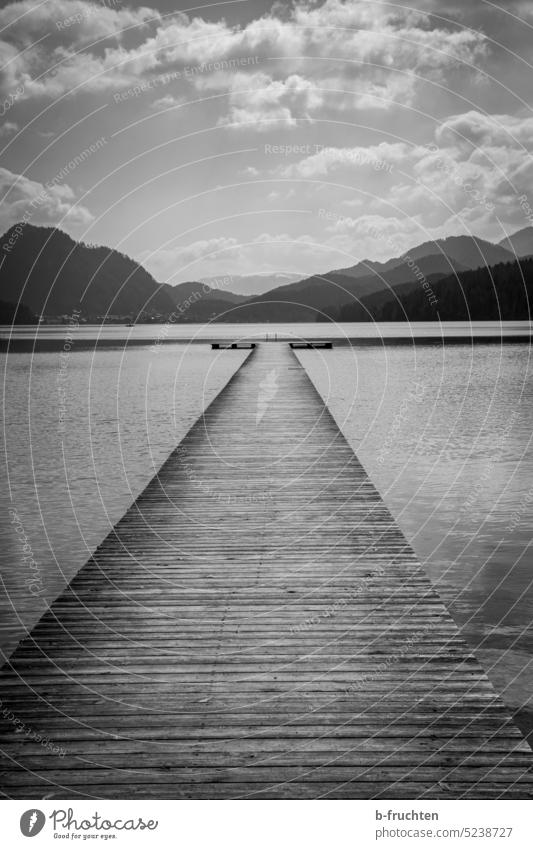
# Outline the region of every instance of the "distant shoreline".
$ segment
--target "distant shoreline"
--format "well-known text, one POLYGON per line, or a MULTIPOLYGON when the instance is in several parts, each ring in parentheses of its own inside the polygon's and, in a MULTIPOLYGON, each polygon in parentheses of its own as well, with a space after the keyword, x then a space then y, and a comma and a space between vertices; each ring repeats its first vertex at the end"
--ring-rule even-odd
MULTIPOLYGON (((450 345, 471 345, 533 344, 533 334, 517 334, 463 335, 444 336, 416 336, 332 337, 334 347, 403 346, 414 345, 431 347, 450 345)), ((72 347, 72 351, 136 347, 152 348, 157 345, 181 345, 200 344, 207 345, 220 340, 219 336, 208 337, 152 339, 142 338, 107 338, 107 337, 76 339, 72 347)), ((0 352, 5 353, 57 352, 63 350, 64 340, 60 338, 13 338, 0 338, 0 352)), ((275 341, 280 342, 287 342, 295 338, 290 336, 283 337, 278 334, 278 338, 266 340, 260 335, 248 337, 253 340, 265 344, 275 341)), ((315 337, 309 334, 302 338, 311 341, 317 341, 327 339, 326 335, 315 337)))

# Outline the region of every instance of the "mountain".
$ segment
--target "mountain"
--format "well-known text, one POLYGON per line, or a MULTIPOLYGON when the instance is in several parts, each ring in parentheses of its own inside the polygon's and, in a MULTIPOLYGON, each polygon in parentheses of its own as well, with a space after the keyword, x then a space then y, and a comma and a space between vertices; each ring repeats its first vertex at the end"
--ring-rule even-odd
MULTIPOLYGON (((396 289, 394 294, 373 303, 367 298, 363 302, 375 321, 468 321, 531 320, 530 307, 533 297, 533 259, 526 259, 519 262, 499 264, 490 268, 480 268, 432 281, 431 286, 435 298, 431 301, 422 287, 396 289)), ((360 320, 358 309, 351 305, 344 305, 338 317, 343 321, 360 320)))
POLYGON ((480 238, 469 236, 455 236, 432 241, 428 241, 409 249, 401 256, 393 258, 383 263, 371 261, 361 262, 352 267, 341 269, 335 273, 345 276, 354 277, 366 276, 370 273, 385 274, 408 261, 414 261, 418 263, 423 259, 427 261, 429 257, 433 257, 434 267, 426 263, 426 274, 440 273, 444 271, 474 269, 480 267, 514 260, 516 255, 510 253, 503 245, 495 245, 480 238), (447 260, 449 264, 446 270, 447 260))
POLYGON ((229 277, 225 278, 214 279, 218 287, 213 288, 205 281, 185 282, 168 288, 168 293, 176 305, 185 308, 199 299, 212 301, 214 300, 228 304, 240 303, 246 300, 246 296, 237 294, 225 288, 226 280, 230 281, 234 278, 229 277))
POLYGON ((414 261, 429 254, 427 253, 437 254, 436 247, 444 254, 468 269, 474 269, 485 266, 490 266, 502 262, 511 261, 516 258, 504 248, 479 238, 470 236, 454 236, 434 241, 426 242, 406 252, 414 261))
POLYGON ((533 226, 528 226, 515 233, 511 236, 504 239, 498 244, 509 251, 510 251, 519 258, 533 255, 533 226))
MULTIPOLYGON (((511 316, 526 315, 515 263, 510 264, 514 272, 502 271, 515 257, 503 246, 468 236, 452 237, 422 244, 385 263, 360 263, 356 266, 296 280, 293 275, 230 276, 187 282, 174 286, 158 283, 143 267, 118 251, 76 242, 59 229, 21 224, 12 228, 2 237, 3 261, 0 274, 2 300, 14 304, 21 300, 30 314, 60 316, 79 308, 82 318, 92 320, 105 316, 144 318, 190 322, 304 322, 333 319, 359 321, 381 316, 383 320, 404 320, 401 304, 407 305, 412 312, 412 320, 439 316, 457 320, 467 316, 459 285, 471 287, 467 293, 478 313, 498 317, 497 306, 486 282, 490 276, 483 264, 487 262, 497 267, 498 280, 506 279, 510 293, 501 292, 502 301, 511 316), (284 284, 250 296, 243 295, 242 288, 271 284, 273 280, 284 284), (432 305, 427 296, 429 289, 442 292, 437 306, 432 305)), ((512 237, 518 246, 526 245, 533 228, 527 228, 512 237)))
POLYGON ((37 324, 37 318, 23 303, 17 304, 0 300, 0 325, 25 324, 37 324))
POLYGON ((177 304, 173 312, 173 321, 177 322, 202 323, 212 321, 220 321, 233 322, 238 321, 236 314, 239 305, 226 300, 221 300, 214 297, 208 296, 197 298, 190 300, 186 300, 177 304))
POLYGON ((4 248, 3 255, 4 259, 0 275, 0 296, 7 301, 16 302, 21 298, 31 311, 52 316, 68 314, 78 308, 84 318, 109 315, 137 316, 142 313, 147 316, 161 315, 166 316, 172 311, 174 304, 164 285, 158 284, 144 268, 120 252, 104 247, 98 247, 76 242, 60 229, 20 224, 11 228, 1 239, 1 245, 10 246, 9 251, 4 248))
POLYGON ((378 292, 388 292, 398 286, 409 285, 413 287, 420 285, 420 279, 438 279, 447 275, 455 265, 446 258, 430 256, 422 259, 412 266, 404 262, 396 265, 387 273, 370 273, 363 277, 350 277, 338 272, 333 272, 323 275, 317 275, 276 289, 241 303, 222 320, 250 322, 308 322, 336 316, 341 308, 347 303, 358 302, 362 299, 378 292), (434 268, 440 268, 440 273, 434 273, 434 268))
POLYGON ((260 295, 275 288, 293 283, 301 279, 305 275, 293 273, 266 273, 262 274, 240 276, 231 275, 219 277, 206 278, 201 281, 216 290, 226 290, 226 288, 237 295, 246 296, 260 295))
MULTIPOLYGON (((364 297, 359 301, 351 301, 329 311, 332 319, 341 323, 352 322, 362 322, 390 320, 383 317, 392 303, 402 303, 406 297, 420 290, 420 283, 415 283, 401 283, 390 289, 383 289, 364 297)), ((425 281, 429 289, 429 294, 434 293, 437 283, 446 278, 439 274, 426 276, 425 281)), ((406 321, 405 316, 397 321, 406 321)))

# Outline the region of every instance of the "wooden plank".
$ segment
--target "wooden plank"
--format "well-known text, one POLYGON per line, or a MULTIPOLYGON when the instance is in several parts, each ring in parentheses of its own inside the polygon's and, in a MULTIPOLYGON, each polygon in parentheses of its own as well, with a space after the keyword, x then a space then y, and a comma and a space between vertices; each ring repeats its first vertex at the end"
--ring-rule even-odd
POLYGON ((252 349, 256 347, 256 343, 250 342, 240 342, 223 341, 219 342, 211 342, 211 348, 216 350, 252 349))
POLYGON ((456 627, 381 498, 288 345, 270 343, 256 348, 67 588, 21 644, 2 673, 0 696, 1 791, 6 797, 95 798, 532 798, 532 754, 456 627))
POLYGON ((310 341, 301 340, 289 342, 292 349, 300 349, 305 348, 310 349, 331 349, 333 346, 333 342, 330 340, 318 340, 310 341))

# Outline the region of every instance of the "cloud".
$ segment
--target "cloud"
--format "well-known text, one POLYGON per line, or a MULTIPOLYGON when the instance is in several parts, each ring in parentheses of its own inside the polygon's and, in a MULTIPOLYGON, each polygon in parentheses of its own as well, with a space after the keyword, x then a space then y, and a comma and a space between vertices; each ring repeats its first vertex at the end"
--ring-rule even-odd
POLYGON ((183 98, 176 98, 172 95, 166 95, 156 100, 151 103, 150 108, 154 111, 162 111, 174 107, 181 105, 185 102, 183 98))
POLYGON ((32 0, 22 0, 21 2, 9 3, 0 10, 0 27, 6 31, 10 42, 24 48, 30 46, 46 32, 54 49, 59 43, 73 47, 84 47, 102 39, 116 43, 125 41, 129 29, 133 27, 146 28, 150 21, 161 22, 160 14, 155 10, 144 7, 134 10, 119 2, 114 3, 88 2, 81 0, 48 0, 44 3, 36 3, 32 0))
MULTIPOLYGON (((310 271, 339 263, 338 251, 360 255, 361 244, 378 252, 384 248, 369 230, 371 220, 379 219, 388 232, 402 229, 406 239, 426 227, 442 235, 442 229, 459 230, 462 222, 486 235, 496 234, 499 219, 520 226, 518 192, 533 193, 533 169, 528 151, 533 143, 533 118, 505 113, 516 109, 517 99, 495 86, 478 86, 477 68, 490 70, 497 81, 506 56, 475 23, 483 20, 497 39, 496 19, 512 22, 511 16, 477 0, 467 4, 454 0, 414 0, 411 4, 362 0, 279 3, 269 12, 239 25, 222 19, 203 20, 199 13, 161 15, 157 10, 118 3, 91 4, 81 0, 23 0, 0 8, 0 47, 5 65, 0 81, 5 98, 14 97, 3 132, 6 137, 24 123, 19 116, 37 114, 50 100, 76 89, 76 110, 87 115, 104 100, 113 105, 113 93, 129 103, 123 115, 146 119, 145 132, 165 132, 165 118, 154 119, 154 113, 198 99, 188 112, 192 130, 222 126, 215 143, 233 133, 275 131, 277 142, 300 143, 319 140, 335 145, 316 150, 302 159, 263 157, 258 144, 238 144, 248 151, 222 175, 205 172, 209 188, 245 174, 249 181, 262 176, 274 177, 273 186, 248 187, 254 212, 263 192, 268 208, 296 193, 299 207, 330 203, 330 209, 350 209, 359 224, 299 225, 294 214, 276 218, 278 234, 258 234, 252 216, 237 233, 250 235, 249 246, 210 228, 209 237, 178 248, 165 248, 147 260, 160 279, 182 274, 213 276, 223 268, 235 273, 280 270, 310 271), (150 94, 144 99, 134 97, 141 85, 150 94), (315 242, 323 232, 326 238, 320 247, 315 242), (315 236, 300 236, 299 226, 315 236), (85 92, 97 102, 84 103, 85 92), (314 124, 306 135, 302 123, 314 124), (441 120, 434 133, 432 119, 441 120)), ((90 210, 77 208, 73 191, 60 185, 32 213, 43 221, 57 223, 62 217, 90 221, 90 210)), ((7 185, 8 218, 19 219, 43 186, 13 174, 7 185)), ((118 109, 99 111, 97 121, 121 121, 118 109)), ((207 148, 212 136, 200 135, 183 143, 207 148)), ((228 200, 228 213, 243 210, 241 193, 237 201, 228 200)), ((527 75, 521 63, 513 71, 525 89, 527 75)), ((525 7, 517 0, 511 0, 508 9, 523 15, 525 7)), ((163 224, 162 241, 175 235, 171 225, 163 224)), ((74 99, 64 106, 67 118, 75 115, 74 99)), ((530 29, 515 22, 523 39, 530 38, 530 29)), ((28 147, 39 141, 35 132, 26 134, 28 147)), ((205 224, 192 211, 190 227, 205 224)), ((139 158, 139 180, 148 172, 139 158)), ((59 140, 65 124, 59 119, 56 130, 59 140)), ((113 192, 102 183, 102 196, 113 192)))
MULTIPOLYGON (((237 127, 249 121, 257 121, 260 130, 262 122, 278 120, 288 126, 294 126, 298 117, 308 118, 320 109, 347 111, 357 108, 387 109, 394 103, 412 103, 418 85, 417 76, 436 80, 445 79, 447 71, 477 63, 485 54, 484 34, 457 28, 432 27, 428 15, 371 4, 328 0, 318 8, 297 4, 291 14, 283 19, 266 15, 231 36, 227 32, 221 42, 229 52, 240 49, 242 55, 255 54, 260 62, 268 63, 269 70, 253 75, 246 92, 241 79, 230 81, 220 76, 219 85, 230 89, 230 114, 227 121, 237 127)), ((205 88, 215 81, 196 80, 197 87, 205 88)))
POLYGON ((339 216, 328 224, 325 229, 330 235, 328 243, 339 250, 355 256, 359 259, 368 258, 388 259, 392 256, 399 256, 408 247, 426 239, 430 234, 433 239, 444 234, 436 230, 430 231, 415 218, 405 216, 368 214, 364 214, 356 217, 339 216))
POLYGON ((475 110, 471 110, 465 113, 448 117, 440 126, 437 131, 435 137, 437 144, 445 146, 458 146, 466 150, 482 146, 533 146, 533 117, 516 117, 511 115, 499 114, 487 115, 475 110))
POLYGON ((267 194, 267 200, 271 202, 280 202, 289 200, 296 196, 296 192, 294 188, 289 189, 281 191, 273 190, 267 194))
POLYGON ((295 237, 287 232, 273 233, 262 232, 247 243, 243 243, 232 237, 218 237, 197 241, 186 246, 144 252, 137 257, 150 271, 156 279, 174 284, 179 280, 196 280, 219 275, 223 267, 225 274, 239 275, 269 273, 313 273, 319 268, 326 270, 338 262, 338 251, 327 248, 307 233, 295 237))
POLYGON ((343 217, 327 227, 327 231, 332 235, 329 242, 339 248, 344 247, 347 252, 355 252, 359 258, 367 257, 385 259, 402 254, 409 246, 413 246, 429 237, 436 238, 444 234, 438 228, 430 229, 416 219, 403 216, 389 215, 364 214, 356 218, 343 217))
POLYGON ((487 236, 496 230, 498 219, 520 224, 520 206, 516 198, 523 192, 533 192, 533 158, 529 150, 533 140, 533 120, 504 114, 487 116, 474 110, 448 118, 435 132, 435 145, 419 158, 413 168, 413 176, 419 185, 410 191, 407 185, 396 187, 391 194, 392 199, 410 204, 419 203, 422 213, 435 217, 443 214, 444 207, 456 215, 463 215, 471 222, 477 217, 487 236), (492 231, 489 226, 490 220, 486 213, 492 213, 492 231))
POLYGON ((491 116, 472 110, 463 114, 451 116, 438 126, 431 141, 427 145, 411 144, 406 141, 386 142, 364 146, 323 148, 290 164, 280 163, 269 173, 289 181, 293 178, 299 181, 299 192, 305 191, 300 181, 311 180, 321 187, 320 204, 331 213, 324 223, 327 244, 357 255, 385 259, 392 253, 388 245, 393 235, 398 235, 397 244, 417 243, 421 236, 442 237, 467 231, 494 240, 502 238, 501 220, 510 231, 526 225, 518 198, 523 192, 533 199, 533 157, 529 152, 533 138, 533 123, 530 118, 501 114, 491 116))
POLYGON ((19 127, 17 123, 8 121, 0 126, 0 137, 8 136, 18 131, 19 127))
POLYGON ((150 27, 158 26, 159 13, 150 9, 111 8, 106 5, 78 0, 48 0, 44 3, 35 3, 30 0, 10 3, 0 10, 0 49, 5 60, 0 85, 6 95, 22 88, 23 98, 46 97, 57 97, 80 85, 87 91, 105 90, 128 84, 135 76, 130 70, 122 71, 120 58, 126 61, 130 52, 136 50, 137 43, 145 39, 150 27))
POLYGON ((186 273, 190 269, 191 279, 198 275, 198 271, 193 267, 201 260, 208 264, 220 262, 220 255, 238 246, 238 242, 235 238, 217 237, 212 239, 198 240, 188 245, 171 248, 163 248, 152 251, 146 251, 139 255, 140 259, 157 279, 172 282, 175 277, 186 277, 186 273))
POLYGON ((228 114, 218 123, 239 126, 254 127, 259 130, 269 130, 273 123, 291 127, 296 125, 298 119, 312 119, 312 115, 323 105, 323 95, 314 83, 296 74, 290 76, 283 80, 275 80, 269 75, 262 72, 251 75, 238 74, 231 82, 228 114))
POLYGON ((376 145, 348 147, 321 146, 317 145, 318 150, 298 162, 285 166, 280 166, 278 172, 285 177, 298 177, 310 179, 328 175, 339 170, 359 168, 366 166, 375 171, 392 172, 396 164, 402 167, 415 155, 415 151, 407 144, 402 142, 394 143, 383 142, 376 145))
POLYGON ((173 70, 183 71, 183 84, 192 82, 200 91, 217 83, 216 63, 230 62, 236 68, 229 89, 229 110, 223 121, 237 127, 252 121, 261 129, 265 122, 275 120, 292 127, 298 117, 311 118, 319 109, 388 108, 392 103, 411 103, 418 87, 417 76, 442 80, 448 72, 479 62, 485 55, 485 37, 480 33, 440 22, 436 26, 428 14, 386 5, 328 0, 320 6, 298 3, 285 14, 273 11, 242 26, 231 26, 222 19, 214 22, 178 13, 162 17, 157 11, 142 7, 138 9, 98 7, 83 0, 53 0, 37 5, 25 0, 0 9, 0 27, 4 27, 4 51, 9 64, 1 82, 5 93, 22 86, 24 98, 55 97, 75 89, 88 92, 118 90, 173 70), (256 65, 264 63, 265 67, 258 75, 256 65), (45 32, 48 38, 33 44, 45 32))
POLYGON ((9 226, 20 221, 24 221, 35 224, 43 224, 60 225, 64 224, 79 225, 88 225, 94 218, 86 207, 76 204, 74 193, 70 187, 64 184, 47 186, 0 167, 0 194, 2 201, 0 208, 0 226, 4 232, 9 226))

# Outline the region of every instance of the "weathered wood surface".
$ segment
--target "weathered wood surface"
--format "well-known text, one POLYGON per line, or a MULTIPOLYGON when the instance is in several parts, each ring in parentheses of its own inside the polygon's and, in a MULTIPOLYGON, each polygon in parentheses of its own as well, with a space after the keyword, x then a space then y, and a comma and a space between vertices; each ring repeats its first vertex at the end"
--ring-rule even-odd
POLYGON ((530 798, 532 794, 532 754, 459 634, 408 544, 288 345, 270 343, 255 350, 69 586, 18 648, 2 675, 1 700, 2 793, 10 797, 91 798, 530 798), (31 739, 35 732, 51 743, 31 739))
POLYGON ((220 342, 211 342, 211 348, 215 350, 232 349, 252 349, 256 347, 256 342, 241 341, 233 342, 225 340, 220 342))

